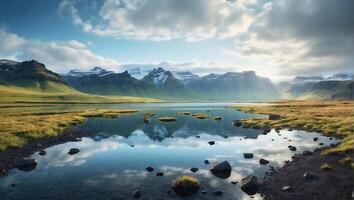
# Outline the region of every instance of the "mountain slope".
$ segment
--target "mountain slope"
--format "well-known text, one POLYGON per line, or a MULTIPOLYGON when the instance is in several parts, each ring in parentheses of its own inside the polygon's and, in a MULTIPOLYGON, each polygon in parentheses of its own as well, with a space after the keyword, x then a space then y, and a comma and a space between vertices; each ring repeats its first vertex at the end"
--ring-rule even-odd
POLYGON ((77 91, 73 90, 70 86, 66 85, 59 75, 45 68, 44 64, 38 62, 33 60, 30 61, 18 62, 3 60, 1 60, 0 65, 0 84, 4 86, 13 87, 17 87, 36 92, 55 93, 77 93, 77 91))
POLYGON ((290 99, 315 99, 338 100, 354 100, 354 81, 353 80, 349 81, 327 81, 313 82, 309 82, 293 84, 282 96, 283 98, 290 99))
POLYGON ((211 74, 192 81, 187 85, 192 89, 200 94, 206 98, 213 100, 264 100, 277 99, 279 95, 276 90, 270 79, 265 78, 257 76, 254 71, 248 71, 240 73, 231 73, 231 72, 220 75, 215 74, 211 74))

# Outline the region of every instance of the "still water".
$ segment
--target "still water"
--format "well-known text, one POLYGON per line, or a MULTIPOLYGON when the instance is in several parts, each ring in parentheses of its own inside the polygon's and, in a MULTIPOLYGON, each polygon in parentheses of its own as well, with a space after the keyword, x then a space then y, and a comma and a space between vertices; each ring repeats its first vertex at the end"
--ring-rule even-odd
POLYGON ((73 131, 84 131, 89 135, 78 142, 70 142, 53 146, 46 149, 47 154, 42 156, 37 153, 31 156, 38 161, 37 169, 27 172, 13 169, 7 177, 0 179, 0 199, 8 200, 37 199, 65 200, 84 199, 117 200, 134 199, 132 193, 139 189, 142 193, 141 199, 157 200, 180 199, 170 188, 172 180, 181 175, 190 175, 198 179, 205 194, 199 192, 193 196, 184 199, 262 199, 256 194, 252 198, 241 190, 239 184, 233 185, 230 181, 239 181, 244 177, 251 174, 257 176, 260 181, 270 166, 280 167, 296 153, 300 153, 305 150, 313 150, 318 147, 321 141, 325 146, 337 142, 319 134, 300 131, 281 130, 279 134, 273 130, 265 136, 262 130, 247 129, 232 126, 232 121, 236 119, 268 117, 263 115, 256 115, 244 113, 225 107, 230 104, 215 103, 193 104, 173 103, 175 104, 149 104, 109 105, 110 108, 133 108, 141 110, 139 113, 124 115, 114 119, 106 118, 91 118, 85 123, 74 127, 73 131), (232 167, 232 172, 230 178, 224 179, 213 176, 209 170, 213 165, 224 160, 229 161, 232 167), (222 121, 216 121, 211 118, 203 120, 177 114, 180 110, 195 113, 204 113, 210 116, 223 116, 222 121), (152 119, 150 124, 143 123, 142 116, 143 112, 152 112, 156 114, 152 119), (172 116, 178 119, 174 122, 161 122, 156 119, 162 116, 172 116), (80 153, 73 155, 66 154, 70 148, 80 148, 80 153), (268 165, 259 165, 260 157, 271 161, 268 165), (243 153, 253 153, 255 158, 249 159, 243 158, 243 153), (289 151, 288 145, 297 146, 297 152, 289 151), (217 190, 223 191, 223 195, 217 197, 212 193, 217 190), (148 166, 154 167, 154 172, 145 171, 148 166), (200 169, 194 173, 190 171, 193 166, 200 169), (165 176, 156 176, 156 172, 162 172, 165 176), (209 145, 208 141, 215 141, 215 145, 209 145), (319 141, 313 142, 313 137, 318 137, 319 141), (205 164, 203 160, 209 160, 211 164, 205 164))

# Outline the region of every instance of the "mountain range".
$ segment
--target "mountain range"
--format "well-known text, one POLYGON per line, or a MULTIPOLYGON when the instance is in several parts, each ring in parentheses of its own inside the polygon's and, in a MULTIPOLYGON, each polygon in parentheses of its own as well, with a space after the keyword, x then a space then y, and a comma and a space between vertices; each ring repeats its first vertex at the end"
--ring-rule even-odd
POLYGON ((83 92, 104 95, 122 95, 139 96, 159 98, 171 100, 192 100, 201 99, 205 100, 246 101, 266 100, 277 99, 279 95, 270 79, 257 76, 254 71, 247 71, 238 73, 230 72, 221 75, 215 74, 211 74, 200 77, 190 72, 186 71, 181 72, 177 71, 170 71, 166 70, 161 67, 157 67, 150 70, 143 77, 140 68, 135 67, 121 73, 115 73, 96 67, 91 70, 79 73, 78 70, 73 70, 66 74, 62 75, 63 80, 76 89, 83 92))
MULTIPOLYGON (((188 71, 172 71, 166 70, 160 66, 153 67, 143 70, 139 67, 135 66, 123 72, 119 73, 102 68, 97 66, 88 71, 76 70, 71 70, 69 73, 60 75, 47 69, 45 65, 34 60, 21 62, 0 59, 0 92, 9 91, 13 92, 16 88, 16 96, 21 93, 36 92, 48 94, 73 94, 82 98, 86 98, 86 94, 102 95, 106 97, 113 96, 125 96, 154 98, 166 100, 187 101, 191 100, 206 101, 260 101, 275 100, 280 98, 287 99, 308 99, 353 100, 353 74, 337 74, 328 77, 316 76, 298 76, 289 81, 279 83, 274 86, 270 79, 258 76, 254 71, 234 72, 229 72, 222 74, 216 74, 212 73, 204 76, 199 76, 188 71)), ((64 98, 63 96, 56 99, 64 98)))

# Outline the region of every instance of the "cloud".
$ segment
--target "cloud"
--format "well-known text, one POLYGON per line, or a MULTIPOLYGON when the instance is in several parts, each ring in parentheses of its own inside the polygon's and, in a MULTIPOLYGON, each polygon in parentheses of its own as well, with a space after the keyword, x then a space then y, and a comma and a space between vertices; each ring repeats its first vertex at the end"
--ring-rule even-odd
POLYGON ((82 27, 84 31, 103 36, 112 36, 116 38, 138 39, 161 40, 167 40, 177 38, 182 38, 193 41, 214 37, 225 38, 234 36, 247 30, 249 25, 252 23, 253 15, 252 11, 248 9, 243 4, 236 1, 222 0, 214 0, 207 3, 203 0, 140 0, 105 0, 97 15, 99 22, 93 23, 80 17, 77 7, 81 7, 78 2, 70 0, 65 0, 60 4, 59 11, 62 15, 70 16, 74 24, 82 27))
POLYGON ((65 72, 74 67, 74 68, 85 69, 94 65, 103 66, 109 68, 113 68, 119 64, 116 60, 97 55, 90 50, 86 44, 74 40, 68 41, 62 41, 44 42, 36 40, 29 40, 12 33, 10 33, 0 28, 0 57, 5 58, 14 59, 20 61, 34 59, 45 64, 50 69, 56 72, 65 72))
POLYGON ((354 56, 354 2, 350 0, 335 1, 327 0, 308 0, 294 1, 277 0, 263 4, 262 10, 255 18, 247 33, 237 39, 236 46, 239 48, 234 52, 240 57, 244 57, 262 62, 271 67, 278 67, 278 73, 283 75, 312 74, 316 74, 320 73, 325 74, 346 71, 353 71, 354 56))

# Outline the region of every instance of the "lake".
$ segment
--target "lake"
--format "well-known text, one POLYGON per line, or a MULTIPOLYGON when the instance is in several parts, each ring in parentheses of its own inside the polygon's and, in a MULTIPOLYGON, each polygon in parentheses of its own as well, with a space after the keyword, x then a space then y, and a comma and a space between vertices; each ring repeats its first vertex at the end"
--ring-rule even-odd
MULTIPOLYGON (((232 104, 225 103, 153 103, 146 104, 83 105, 83 107, 122 108, 139 109, 139 113, 124 115, 117 118, 90 118, 83 124, 73 127, 71 131, 87 132, 87 136, 80 141, 60 144, 45 149, 47 154, 42 156, 37 153, 31 156, 39 162, 36 169, 27 172, 16 169, 10 171, 9 175, 0 179, 0 199, 12 200, 21 199, 44 199, 59 200, 92 199, 117 200, 134 199, 132 193, 136 190, 140 190, 142 194, 141 199, 159 200, 166 199, 181 199, 170 188, 172 180, 181 175, 189 175, 198 179, 202 188, 193 196, 184 199, 262 199, 259 195, 250 196, 241 190, 239 184, 234 185, 229 182, 239 181, 248 175, 256 175, 260 181, 270 166, 277 168, 283 166, 286 160, 291 160, 292 155, 308 150, 312 151, 316 148, 326 146, 339 141, 311 132, 282 130, 278 133, 273 130, 267 135, 263 135, 263 130, 247 129, 233 126, 232 121, 238 119, 267 117, 268 116, 245 113, 226 107, 232 104), (232 169, 231 177, 225 179, 216 177, 210 171, 211 166, 225 160, 231 163, 232 169), (211 118, 206 119, 196 119, 191 116, 176 114, 183 111, 208 114, 211 118), (144 123, 142 113, 149 112, 156 113, 149 124, 144 123), (178 118, 176 122, 160 122, 157 117, 170 116, 178 118), (67 154, 70 148, 79 148, 80 152, 74 155, 67 154), (271 161, 268 165, 259 165, 260 157, 271 161), (242 153, 253 153, 254 157, 250 159, 245 159, 242 153), (212 193, 218 190, 223 191, 223 195, 217 197, 212 193), (288 145, 296 146, 297 151, 293 152, 288 149, 288 145), (218 121, 211 119, 215 116, 223 116, 222 120, 218 121), (148 172, 145 168, 150 166, 154 168, 154 172, 148 172), (192 167, 198 168, 197 173, 190 172, 192 167), (163 172, 164 176, 155 176, 159 172, 163 172), (215 145, 209 145, 209 141, 215 141, 215 145), (211 164, 205 164, 203 160, 209 160, 211 164), (318 141, 314 142, 313 137, 319 137, 318 141), (325 145, 319 147, 320 142, 325 145), (202 189, 206 194, 201 193, 202 189)), ((79 106, 64 106, 60 109, 72 109, 83 108, 79 106)))

